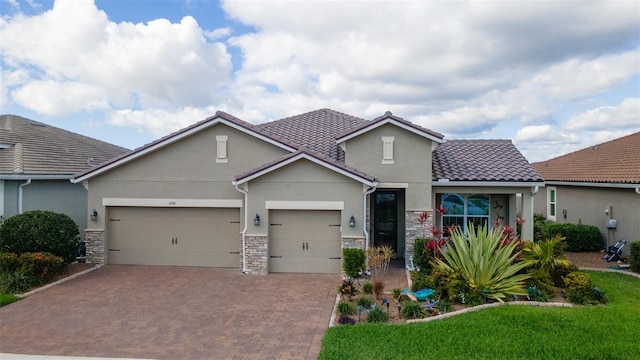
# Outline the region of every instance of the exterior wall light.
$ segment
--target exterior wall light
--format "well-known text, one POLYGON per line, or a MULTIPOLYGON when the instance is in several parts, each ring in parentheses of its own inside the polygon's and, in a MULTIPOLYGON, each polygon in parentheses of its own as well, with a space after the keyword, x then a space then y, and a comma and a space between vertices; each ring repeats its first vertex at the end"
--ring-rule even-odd
POLYGON ((353 215, 350 218, 349 222, 349 226, 351 227, 355 227, 355 219, 353 215))
POLYGON ((256 213, 255 217, 254 218, 254 225, 256 226, 260 226, 260 216, 256 213))
POLYGON ((97 221, 98 213, 96 209, 93 209, 90 215, 91 220, 93 221, 97 221))

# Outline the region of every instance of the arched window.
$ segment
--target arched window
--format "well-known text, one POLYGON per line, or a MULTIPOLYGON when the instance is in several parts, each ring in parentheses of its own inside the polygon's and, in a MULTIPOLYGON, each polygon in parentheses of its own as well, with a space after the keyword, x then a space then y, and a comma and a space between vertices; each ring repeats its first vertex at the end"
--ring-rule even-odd
POLYGON ((482 225, 487 224, 490 228, 490 199, 489 195, 481 194, 462 194, 448 193, 442 195, 442 205, 447 211, 442 216, 442 230, 445 231, 445 236, 449 235, 446 231, 449 226, 454 225, 463 229, 465 234, 467 233, 469 224, 476 228, 482 225))

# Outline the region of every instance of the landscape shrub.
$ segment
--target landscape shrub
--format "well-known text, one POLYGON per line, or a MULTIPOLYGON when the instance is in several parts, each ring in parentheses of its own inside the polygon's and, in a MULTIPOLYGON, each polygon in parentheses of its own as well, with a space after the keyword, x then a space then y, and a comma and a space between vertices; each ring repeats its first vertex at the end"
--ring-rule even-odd
POLYGON ((357 305, 361 306, 366 309, 370 308, 373 303, 373 302, 369 297, 363 296, 357 301, 357 305))
POLYGON ((365 271, 366 256, 365 251, 361 249, 349 248, 344 248, 343 251, 343 269, 346 275, 352 278, 358 278, 361 272, 365 271))
POLYGON ((484 296, 479 292, 469 292, 469 293, 465 295, 465 304, 469 307, 480 305, 484 303, 484 296))
POLYGON ((28 275, 21 271, 12 271, 10 272, 4 272, 0 273, 0 293, 14 294, 18 294, 23 293, 35 286, 37 286, 41 283, 38 279, 28 275))
POLYGON ((427 316, 426 310, 420 305, 422 304, 411 301, 404 301, 401 308, 401 316, 406 319, 419 319, 423 318, 427 316))
POLYGON ((33 253, 40 252, 45 252, 53 254, 62 258, 65 265, 74 261, 77 255, 77 250, 79 242, 79 232, 77 224, 67 215, 48 211, 35 210, 13 216, 5 220, 0 228, 0 252, 7 252, 19 254, 29 252, 33 253))
POLYGON ((3 272, 12 272, 17 270, 19 265, 18 257, 15 253, 1 252, 0 255, 0 273, 3 272))
POLYGON ((389 320, 389 316, 382 308, 378 307, 371 309, 367 315, 367 322, 373 323, 380 322, 386 322, 389 320))
MULTIPOLYGON (((548 299, 553 298, 556 294, 556 290, 550 275, 546 270, 542 269, 534 269, 529 269, 528 273, 530 277, 527 281, 528 286, 533 288, 540 292, 540 295, 536 296, 536 298, 530 300, 537 301, 548 301, 548 299)), ((529 296, 531 297, 531 294, 528 289, 529 296)))
POLYGON ((434 289, 436 288, 432 277, 427 273, 420 271, 415 271, 411 272, 412 279, 411 290, 415 292, 416 291, 426 288, 430 288, 434 289))
POLYGON ((36 278, 43 282, 48 280, 59 274, 64 267, 62 258, 49 253, 28 253, 28 252, 20 255, 18 259, 19 265, 18 271, 23 273, 30 277, 36 278))
POLYGON ((431 270, 431 266, 430 259, 428 252, 426 249, 426 244, 429 240, 427 239, 419 238, 415 240, 414 251, 414 267, 419 268, 421 272, 427 273, 431 270))
POLYGON ((337 307, 337 311, 339 315, 353 315, 357 312, 356 311, 355 307, 351 304, 347 302, 340 302, 337 307))
POLYGON ((550 272, 550 276, 555 287, 565 287, 564 278, 571 273, 578 271, 578 267, 572 263, 567 264, 555 266, 550 272))
POLYGON ((545 227, 548 222, 545 215, 539 213, 535 213, 534 216, 533 220, 534 220, 533 226, 534 230, 534 241, 539 241, 544 239, 545 238, 545 234, 544 233, 545 227))
POLYGON ((372 284, 373 288, 373 293, 375 297, 376 300, 380 300, 385 286, 384 282, 378 279, 374 279, 372 284))
POLYGON ((368 281, 362 284, 362 292, 366 294, 373 294, 373 284, 370 282, 368 281))
POLYGON ((340 315, 338 319, 338 324, 343 325, 355 325, 355 319, 353 319, 350 317, 346 315, 340 315))
POLYGON ((338 288, 338 293, 344 295, 345 295, 350 299, 359 292, 356 284, 352 277, 347 279, 344 279, 338 288))
POLYGON ((640 240, 638 241, 632 242, 630 246, 630 266, 632 271, 638 273, 640 273, 640 240))
POLYGON ((412 291, 417 291, 426 288, 430 288, 436 290, 436 292, 440 294, 443 299, 447 299, 454 302, 460 293, 467 293, 471 290, 468 281, 459 270, 449 270, 436 266, 433 269, 431 274, 427 275, 420 285, 426 285, 419 288, 417 286, 413 286, 414 290, 412 291))
POLYGON ((598 227, 592 225, 578 224, 571 224, 567 223, 563 224, 555 223, 548 223, 543 228, 543 238, 549 239, 558 235, 565 238, 567 246, 566 250, 573 252, 584 252, 600 250, 603 248, 603 244, 604 238, 598 227))
POLYGON ((591 282, 591 278, 588 274, 579 272, 573 272, 565 277, 565 287, 567 299, 571 302, 576 304, 580 304, 584 305, 590 302, 594 288, 591 282))

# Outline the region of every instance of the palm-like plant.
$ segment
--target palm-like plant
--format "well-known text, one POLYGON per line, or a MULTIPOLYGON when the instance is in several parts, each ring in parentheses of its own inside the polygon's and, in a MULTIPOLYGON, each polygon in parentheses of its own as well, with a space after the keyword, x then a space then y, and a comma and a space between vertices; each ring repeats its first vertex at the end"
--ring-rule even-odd
POLYGON ((459 271, 467 282, 472 292, 483 293, 487 297, 501 302, 509 295, 526 295, 524 280, 529 279, 529 274, 517 274, 523 269, 527 267, 526 263, 517 261, 520 252, 516 251, 517 242, 506 243, 502 242, 504 235, 501 227, 488 230, 485 225, 477 229, 470 224, 468 236, 465 236, 461 229, 455 229, 451 234, 449 250, 442 253, 443 259, 436 259, 436 265, 445 271, 459 271))
POLYGON ((558 235, 551 239, 530 243, 525 246, 523 250, 523 262, 527 264, 527 266, 540 269, 544 271, 549 272, 557 266, 568 266, 572 263, 564 256, 563 249, 563 242, 564 238, 558 235))

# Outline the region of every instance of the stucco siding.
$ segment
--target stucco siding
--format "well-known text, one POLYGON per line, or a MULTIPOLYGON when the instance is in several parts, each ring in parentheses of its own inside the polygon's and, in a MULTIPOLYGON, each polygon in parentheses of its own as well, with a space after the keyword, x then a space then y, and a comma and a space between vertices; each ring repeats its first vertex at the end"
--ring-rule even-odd
MULTIPOLYGON (((102 198, 141 198, 214 199, 243 199, 243 195, 230 183, 235 176, 274 160, 286 154, 286 151, 222 124, 218 124, 188 138, 165 147, 98 176, 89 181, 89 207, 103 210, 102 198), (216 136, 227 135, 227 163, 216 163, 216 136)), ((104 228, 104 218, 99 217, 97 222, 91 222, 89 227, 104 228)))
POLYGON ((432 141, 390 124, 387 124, 347 141, 345 145, 346 149, 345 161, 346 165, 354 168, 376 177, 380 183, 409 183, 406 192, 406 208, 411 209, 432 209, 431 200, 432 158, 432 141), (383 164, 383 138, 393 137, 393 164, 383 164))
MULTIPOLYGON (((68 180, 34 180, 28 185, 23 187, 22 211, 43 210, 66 214, 74 220, 78 226, 82 237, 84 235, 84 229, 86 228, 88 211, 87 210, 87 190, 80 184, 73 184, 68 180)), ((4 214, 5 218, 13 216, 18 213, 18 198, 19 186, 26 181, 5 181, 5 192, 4 197, 5 201, 4 214)))
MULTIPOLYGON (((636 194, 633 188, 626 189, 614 188, 602 188, 554 185, 556 189, 556 223, 579 223, 597 226, 611 246, 617 239, 623 239, 629 241, 635 241, 640 240, 640 195, 636 194), (617 228, 614 232, 606 228, 610 218, 617 219, 617 228), (605 214, 605 209, 611 209, 609 215, 605 214), (562 211, 566 209, 566 219, 562 211)), ((536 213, 547 214, 547 193, 546 188, 540 188, 539 192, 535 197, 535 204, 534 208, 536 213)), ((625 250, 628 257, 628 246, 625 250)))
POLYGON ((262 226, 257 227, 250 223, 248 233, 267 233, 269 211, 265 208, 266 201, 317 202, 341 202, 345 205, 341 215, 342 236, 353 236, 362 235, 363 193, 362 184, 347 177, 322 167, 307 160, 303 159, 286 166, 274 172, 265 175, 250 182, 248 188, 250 200, 247 206, 251 215, 260 214, 262 226), (352 214, 356 220, 356 224, 354 228, 349 227, 349 220, 352 214))

